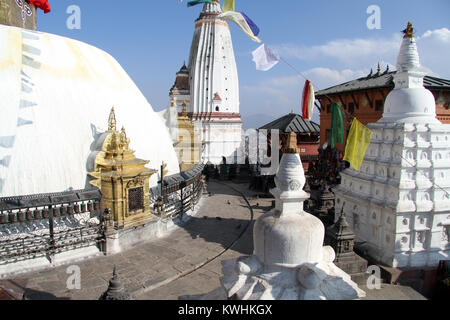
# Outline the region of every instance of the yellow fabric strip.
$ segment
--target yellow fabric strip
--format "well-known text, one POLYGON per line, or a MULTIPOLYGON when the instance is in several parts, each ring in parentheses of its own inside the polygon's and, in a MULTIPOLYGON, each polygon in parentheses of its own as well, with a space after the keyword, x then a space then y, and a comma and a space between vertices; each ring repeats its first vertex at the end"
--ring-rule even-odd
POLYGON ((254 35, 252 31, 244 17, 238 12, 231 11, 227 11, 219 15, 218 17, 221 18, 233 21, 234 22, 254 41, 258 42, 262 42, 259 38, 254 35))
POLYGON ((225 0, 223 4, 222 8, 224 12, 231 11, 235 11, 235 0, 225 0))
POLYGON ((360 170, 365 154, 370 143, 372 138, 373 132, 366 127, 360 122, 354 117, 347 141, 345 151, 345 155, 343 160, 350 162, 354 169, 358 171, 360 170))

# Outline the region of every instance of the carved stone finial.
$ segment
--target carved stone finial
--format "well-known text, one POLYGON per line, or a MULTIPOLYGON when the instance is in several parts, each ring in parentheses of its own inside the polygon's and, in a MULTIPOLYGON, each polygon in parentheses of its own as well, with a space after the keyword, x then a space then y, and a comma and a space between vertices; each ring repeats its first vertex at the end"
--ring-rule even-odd
POLYGON ((406 29, 405 28, 402 32, 404 33, 404 39, 409 38, 413 38, 415 37, 414 33, 414 29, 412 25, 412 22, 408 22, 406 29))
POLYGON ((294 154, 299 152, 298 148, 297 147, 297 134, 294 132, 290 132, 287 140, 285 148, 283 149, 283 153, 290 153, 294 154))
POLYGON ((116 131, 116 121, 114 107, 111 108, 113 109, 111 109, 108 121, 108 131, 116 131))
POLYGON ((109 282, 109 284, 108 288, 102 295, 99 300, 134 300, 133 296, 131 296, 120 281, 117 273, 116 266, 114 266, 113 275, 113 276, 109 282))

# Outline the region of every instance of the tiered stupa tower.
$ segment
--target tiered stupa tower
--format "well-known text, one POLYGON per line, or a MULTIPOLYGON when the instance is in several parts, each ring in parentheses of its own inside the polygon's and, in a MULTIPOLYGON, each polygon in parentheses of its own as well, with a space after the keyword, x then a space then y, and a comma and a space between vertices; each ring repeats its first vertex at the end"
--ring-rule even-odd
POLYGON ((349 223, 357 237, 357 241, 365 242, 365 249, 371 257, 378 261, 394 267, 414 267, 437 266, 440 260, 448 260, 450 252, 449 232, 450 226, 450 126, 441 124, 436 118, 435 100, 431 92, 423 87, 424 73, 420 72, 420 62, 412 25, 408 23, 397 61, 397 72, 394 76, 395 88, 387 97, 383 116, 378 122, 367 125, 373 132, 373 137, 360 171, 349 168, 342 173, 342 184, 334 190, 336 195, 336 212, 344 211, 349 223))
POLYGON ((188 116, 195 125, 196 130, 205 145, 202 157, 204 163, 220 164, 225 156, 227 163, 231 163, 235 160, 237 152, 241 142, 242 120, 239 111, 239 90, 238 75, 229 27, 226 21, 217 17, 222 11, 219 1, 212 3, 205 3, 199 18, 195 21, 195 30, 191 47, 189 62, 190 103, 186 104, 188 116))

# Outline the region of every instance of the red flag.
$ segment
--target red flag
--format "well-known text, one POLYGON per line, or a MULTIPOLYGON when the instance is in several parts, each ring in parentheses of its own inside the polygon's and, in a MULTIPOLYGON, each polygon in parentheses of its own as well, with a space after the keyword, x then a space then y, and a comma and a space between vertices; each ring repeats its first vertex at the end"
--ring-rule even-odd
POLYGON ((50 6, 48 2, 48 0, 28 0, 29 3, 36 6, 38 8, 43 10, 45 14, 46 13, 49 13, 51 10, 50 6))
POLYGON ((311 120, 313 112, 315 100, 315 96, 314 89, 311 82, 309 80, 305 80, 305 85, 303 90, 302 105, 302 116, 304 119, 311 120))

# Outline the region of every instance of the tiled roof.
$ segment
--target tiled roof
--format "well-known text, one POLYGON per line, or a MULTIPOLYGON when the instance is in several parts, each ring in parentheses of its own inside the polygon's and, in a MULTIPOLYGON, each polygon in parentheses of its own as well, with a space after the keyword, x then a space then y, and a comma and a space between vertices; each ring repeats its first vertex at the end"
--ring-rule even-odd
MULTIPOLYGON (((397 72, 395 71, 392 72, 386 72, 378 74, 378 73, 357 79, 316 92, 316 97, 320 98, 326 95, 330 95, 340 93, 362 90, 378 88, 394 88, 393 75, 397 72)), ((429 76, 424 76, 424 84, 425 88, 430 89, 439 89, 450 90, 450 80, 443 79, 429 76)))
POLYGON ((320 133, 320 127, 317 123, 304 119, 298 114, 290 113, 259 128, 260 129, 277 129, 285 133, 291 132, 302 133, 320 133))

